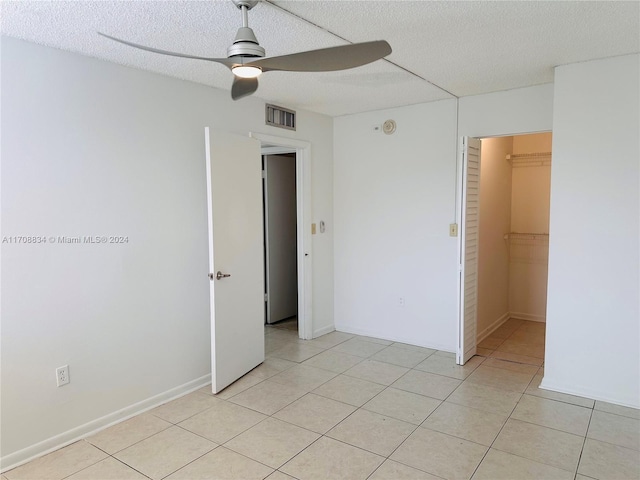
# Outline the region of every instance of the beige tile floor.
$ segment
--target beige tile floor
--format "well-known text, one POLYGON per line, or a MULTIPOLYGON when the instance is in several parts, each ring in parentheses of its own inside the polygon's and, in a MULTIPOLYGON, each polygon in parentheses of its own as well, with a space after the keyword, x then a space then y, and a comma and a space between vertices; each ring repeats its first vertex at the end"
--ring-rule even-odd
POLYGON ((450 353, 337 332, 309 341, 300 341, 290 323, 265 328, 266 362, 217 395, 212 395, 208 386, 3 474, 2 480, 37 479, 171 479, 265 479, 368 479, 372 480, 437 479, 541 480, 640 479, 640 411, 539 389, 544 351, 544 325, 511 319, 481 344, 480 354, 460 368, 450 353))

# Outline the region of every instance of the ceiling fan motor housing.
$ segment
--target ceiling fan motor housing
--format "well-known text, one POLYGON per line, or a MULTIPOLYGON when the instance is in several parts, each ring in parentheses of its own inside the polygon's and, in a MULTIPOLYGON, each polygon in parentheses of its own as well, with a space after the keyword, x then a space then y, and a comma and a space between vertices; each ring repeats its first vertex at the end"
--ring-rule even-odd
POLYGON ((265 57, 265 49, 258 44, 258 41, 252 29, 248 27, 240 27, 233 43, 227 50, 227 57, 237 56, 260 57, 265 57))
POLYGON ((244 57, 265 57, 265 50, 259 44, 256 36, 252 29, 248 27, 248 19, 247 12, 258 4, 258 0, 231 0, 242 12, 243 26, 239 28, 233 43, 227 50, 227 57, 239 56, 244 57))

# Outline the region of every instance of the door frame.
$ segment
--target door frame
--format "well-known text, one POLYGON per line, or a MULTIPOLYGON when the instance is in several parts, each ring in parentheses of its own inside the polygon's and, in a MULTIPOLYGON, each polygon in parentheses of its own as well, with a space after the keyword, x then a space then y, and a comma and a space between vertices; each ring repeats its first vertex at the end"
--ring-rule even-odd
POLYGON ((310 142, 254 132, 250 132, 249 136, 260 141, 262 145, 261 154, 296 153, 296 200, 297 236, 298 328, 299 338, 309 340, 313 338, 312 297, 312 271, 313 267, 311 241, 311 146, 310 142))

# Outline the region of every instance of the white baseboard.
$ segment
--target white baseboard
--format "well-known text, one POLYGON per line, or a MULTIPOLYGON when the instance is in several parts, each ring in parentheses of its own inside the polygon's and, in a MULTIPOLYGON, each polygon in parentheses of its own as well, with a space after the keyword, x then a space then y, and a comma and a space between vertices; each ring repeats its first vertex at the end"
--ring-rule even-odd
POLYGON ((2 472, 12 469, 36 458, 52 452, 77 441, 94 434, 104 429, 147 411, 167 402, 185 395, 201 388, 206 385, 211 383, 211 374, 209 374, 144 400, 91 421, 55 436, 0 458, 0 466, 2 472))
POLYGON ((507 312, 501 316, 482 331, 477 334, 477 343, 479 343, 487 337, 496 330, 510 318, 510 312, 507 312))
POLYGON ((544 376, 539 388, 551 391, 572 395, 605 402, 623 406, 638 409, 640 409, 640 404, 638 404, 637 399, 633 399, 636 403, 621 401, 617 398, 613 398, 607 395, 602 395, 602 392, 595 391, 589 388, 573 387, 568 388, 564 386, 555 384, 553 381, 549 381, 548 377, 544 376))
POLYGON ((398 342, 446 352, 455 353, 455 347, 437 344, 417 342, 415 337, 408 338, 386 333, 383 333, 365 328, 352 327, 344 324, 336 323, 335 330, 337 331, 359 335, 372 337, 394 342, 398 342))
POLYGON ((510 312, 510 318, 518 319, 523 320, 529 321, 542 322, 542 323, 546 322, 546 316, 544 315, 536 315, 524 313, 516 312, 510 312))
POLYGON ((313 333, 313 337, 314 339, 318 337, 332 332, 335 331, 335 327, 333 325, 329 325, 329 326, 324 327, 314 331, 313 333))

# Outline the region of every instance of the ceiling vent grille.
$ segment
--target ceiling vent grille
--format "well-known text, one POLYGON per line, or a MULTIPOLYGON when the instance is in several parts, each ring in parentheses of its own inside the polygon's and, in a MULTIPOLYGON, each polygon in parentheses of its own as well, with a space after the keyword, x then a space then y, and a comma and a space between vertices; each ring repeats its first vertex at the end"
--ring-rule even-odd
POLYGON ((276 127, 292 130, 296 130, 296 112, 285 108, 270 104, 266 104, 266 124, 276 127))

